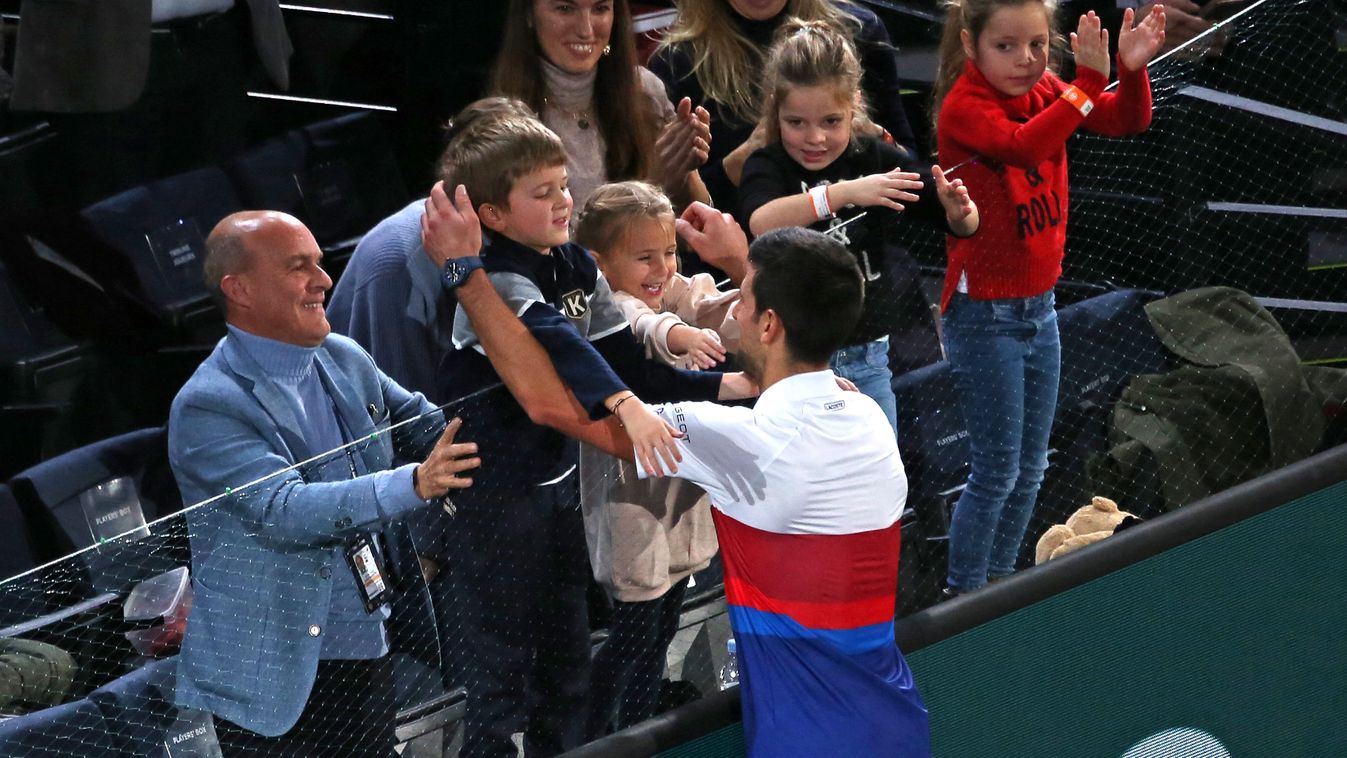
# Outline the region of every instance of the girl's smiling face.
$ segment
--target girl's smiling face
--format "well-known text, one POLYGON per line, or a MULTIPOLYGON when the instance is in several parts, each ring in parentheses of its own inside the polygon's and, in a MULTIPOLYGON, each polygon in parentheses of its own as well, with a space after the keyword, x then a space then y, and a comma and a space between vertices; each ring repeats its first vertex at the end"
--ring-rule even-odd
POLYGON ((677 270, 677 248, 673 216, 639 218, 629 226, 616 250, 597 251, 602 270, 612 289, 633 295, 654 310, 660 310, 667 285, 677 270))
POLYGON ((1041 79, 1047 67, 1050 42, 1050 30, 1047 10, 1041 3, 1027 2, 1022 4, 1000 8, 991 15, 981 34, 974 40, 967 30, 962 32, 962 42, 966 55, 973 60, 982 74, 997 91, 1006 96, 1015 97, 1025 94, 1041 79))
POLYGON ((836 85, 819 84, 808 86, 795 86, 790 89, 779 105, 778 122, 782 145, 789 156, 801 166, 809 170, 817 170, 827 167, 844 153, 850 141, 853 110, 851 93, 841 92, 836 85))

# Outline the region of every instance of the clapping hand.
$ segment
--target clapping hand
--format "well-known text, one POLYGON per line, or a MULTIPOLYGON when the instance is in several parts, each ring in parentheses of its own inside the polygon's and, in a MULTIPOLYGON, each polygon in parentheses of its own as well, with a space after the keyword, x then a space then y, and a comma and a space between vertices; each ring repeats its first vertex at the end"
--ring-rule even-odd
POLYGON ((711 137, 709 112, 701 106, 693 109, 690 98, 684 97, 678 104, 675 115, 664 127, 655 143, 663 185, 667 187, 680 186, 687 174, 703 165, 708 160, 711 137))
POLYGON ((1109 36, 1107 29, 1102 28, 1100 18, 1092 11, 1081 16, 1076 31, 1070 34, 1071 47, 1075 57, 1077 68, 1088 68, 1098 71, 1107 79, 1110 75, 1109 36))
MULTIPOLYGON (((1199 5, 1191 0, 1158 0, 1142 4, 1137 14, 1143 19, 1160 9, 1164 11, 1165 40, 1159 52, 1167 52, 1184 45, 1210 30, 1214 24, 1206 16, 1207 7, 1199 5)), ((1223 39, 1217 35, 1213 40, 1218 46, 1224 44, 1223 39)), ((1210 51, 1219 55, 1219 48, 1210 51)))
POLYGON ((1129 7, 1125 12, 1119 32, 1118 49, 1120 65, 1129 71, 1138 71, 1146 67, 1148 63, 1161 49, 1165 40, 1166 8, 1162 5, 1156 5, 1141 22, 1134 25, 1134 11, 1129 7))

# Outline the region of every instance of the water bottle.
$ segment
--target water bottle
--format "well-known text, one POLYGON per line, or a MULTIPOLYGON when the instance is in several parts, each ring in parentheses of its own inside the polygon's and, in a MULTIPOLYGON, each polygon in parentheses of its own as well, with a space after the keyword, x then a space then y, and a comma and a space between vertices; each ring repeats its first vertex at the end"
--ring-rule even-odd
POLYGON ((727 651, 728 655, 726 661, 719 671, 719 689, 724 690, 739 685, 739 672, 737 660, 736 640, 732 637, 727 640, 727 651))

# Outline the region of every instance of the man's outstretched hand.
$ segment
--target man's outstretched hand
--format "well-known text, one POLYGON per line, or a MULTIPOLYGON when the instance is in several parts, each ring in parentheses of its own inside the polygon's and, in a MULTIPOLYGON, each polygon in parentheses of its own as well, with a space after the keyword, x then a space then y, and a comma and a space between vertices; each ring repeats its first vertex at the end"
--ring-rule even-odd
POLYGON ((704 262, 726 272, 736 284, 741 281, 747 270, 747 260, 748 244, 746 235, 736 220, 729 214, 721 212, 701 202, 695 202, 687 207, 676 223, 677 232, 682 237, 704 262))
POLYGON ((465 187, 461 184, 457 186, 452 200, 446 192, 441 180, 435 184, 425 202, 425 210, 421 221, 423 246, 434 264, 441 268, 450 259, 479 255, 482 244, 481 226, 465 187))
POLYGON ((455 443, 455 437, 462 424, 461 418, 455 418, 448 423, 441 437, 427 457, 414 471, 413 479, 417 496, 427 501, 444 496, 451 490, 469 487, 473 479, 457 476, 462 472, 478 467, 481 459, 474 456, 478 449, 475 442, 455 443))
POLYGON ((683 459, 674 441, 685 436, 637 398, 633 397, 618 406, 617 415, 631 442, 634 455, 649 476, 657 477, 674 474, 678 471, 677 463, 683 459))

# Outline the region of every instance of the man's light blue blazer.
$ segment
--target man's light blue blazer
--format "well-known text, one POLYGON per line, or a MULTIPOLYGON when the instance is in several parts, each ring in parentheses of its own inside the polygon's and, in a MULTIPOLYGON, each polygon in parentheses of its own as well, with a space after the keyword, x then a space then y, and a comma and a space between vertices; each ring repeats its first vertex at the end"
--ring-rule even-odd
MULTIPOLYGON (((410 524, 419 544, 427 520, 448 518, 438 506, 407 507, 414 497, 381 504, 376 479, 392 476, 395 461, 420 462, 444 430, 443 416, 419 394, 409 393, 379 371, 367 353, 351 340, 334 334, 317 351, 317 371, 352 439, 378 436, 349 448, 354 458, 323 470, 340 472, 343 481, 308 481, 294 465, 326 451, 310 449, 298 434, 299 422, 281 390, 231 335, 224 338, 184 386, 173 403, 168 427, 170 461, 185 502, 194 503, 228 492, 223 498, 189 511, 194 598, 177 670, 175 702, 181 707, 202 709, 267 737, 283 734, 297 722, 313 687, 333 583, 352 569, 334 560, 333 546, 352 536, 416 515, 410 524), (359 472, 384 472, 350 479, 351 465, 359 472), (388 432, 392 424, 425 415, 420 419, 388 432)), ((392 560, 404 566, 400 592, 430 600, 415 560, 394 545, 407 530, 400 526, 386 530, 392 560)), ((392 625, 404 609, 395 604, 392 625)))

